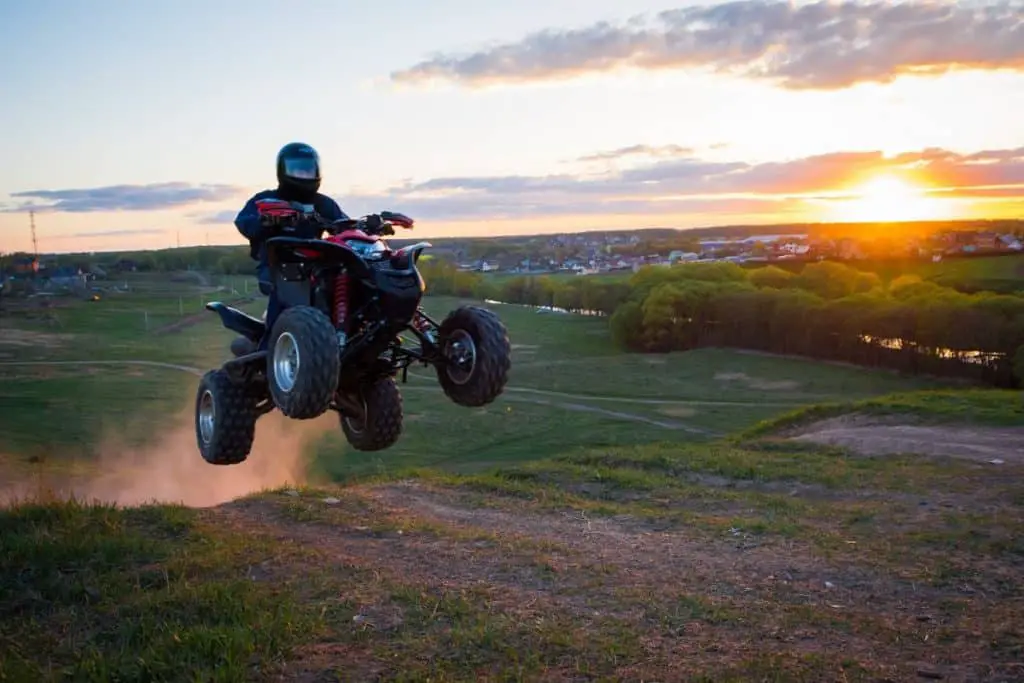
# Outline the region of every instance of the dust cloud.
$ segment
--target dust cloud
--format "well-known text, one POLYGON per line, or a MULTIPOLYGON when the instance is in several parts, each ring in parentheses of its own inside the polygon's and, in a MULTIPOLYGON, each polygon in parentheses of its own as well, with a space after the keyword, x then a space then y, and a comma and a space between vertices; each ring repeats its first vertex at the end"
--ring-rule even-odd
POLYGON ((210 507, 265 489, 312 484, 307 473, 312 447, 321 437, 340 428, 335 413, 331 411, 314 420, 290 420, 275 411, 261 417, 257 423, 255 440, 248 460, 238 465, 216 466, 206 463, 199 453, 195 435, 193 406, 191 399, 187 408, 154 430, 153 439, 140 447, 124 444, 113 429, 100 443, 99 456, 90 463, 88 474, 55 478, 39 475, 5 488, 0 494, 0 505, 20 500, 46 498, 66 499, 71 497, 84 502, 98 501, 126 506, 153 503, 183 504, 190 507, 210 507))

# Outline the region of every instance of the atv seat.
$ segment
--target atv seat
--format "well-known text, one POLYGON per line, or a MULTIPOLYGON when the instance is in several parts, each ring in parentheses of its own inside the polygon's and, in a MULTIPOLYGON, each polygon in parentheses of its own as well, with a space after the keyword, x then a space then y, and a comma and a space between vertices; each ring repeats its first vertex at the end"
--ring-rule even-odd
POLYGON ((216 312, 220 317, 225 327, 244 336, 249 339, 258 342, 262 339, 266 328, 265 322, 238 309, 217 301, 207 303, 205 307, 209 310, 216 312))

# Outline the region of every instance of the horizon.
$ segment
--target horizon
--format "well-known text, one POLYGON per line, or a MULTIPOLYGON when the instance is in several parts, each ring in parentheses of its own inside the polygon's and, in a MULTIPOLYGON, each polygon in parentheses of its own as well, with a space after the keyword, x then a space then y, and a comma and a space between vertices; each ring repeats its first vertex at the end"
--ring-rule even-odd
POLYGON ((516 8, 443 0, 426 7, 404 0, 343 9, 335 2, 309 2, 299 11, 280 0, 209 3, 194 0, 133 6, 98 0, 86 8, 41 0, 0 10, 0 64, 14 104, 1 111, 0 228, 5 252, 31 251, 28 211, 34 209, 40 253, 139 251, 186 246, 244 245, 231 220, 251 193, 274 185, 273 156, 286 141, 304 140, 320 150, 325 176, 322 190, 352 216, 388 209, 410 214, 418 223, 411 235, 437 239, 527 236, 580 232, 822 224, 1019 219, 1024 216, 1024 130, 1014 119, 1024 104, 1024 8, 1009 2, 833 4, 642 0, 627 11, 609 0, 528 1, 516 8), (283 11, 299 22, 344 33, 347 40, 313 42, 308 60, 259 48, 266 15, 283 11))
MULTIPOLYGON (((996 230, 983 224, 992 223, 1015 223, 1014 230, 1024 229, 1024 219, 982 219, 886 222, 836 222, 741 224, 727 224, 679 228, 667 226, 652 226, 621 228, 587 229, 576 231, 535 232, 486 235, 443 235, 429 238, 435 240, 483 240, 524 239, 570 235, 601 235, 655 232, 672 232, 684 234, 690 232, 710 233, 699 238, 711 241, 728 237, 708 232, 713 230, 732 231, 750 230, 753 235, 767 235, 790 236, 815 229, 843 227, 886 227, 897 225, 921 229, 930 227, 958 231, 974 226, 981 230, 996 230)), ((36 257, 137 253, 212 248, 248 248, 242 241, 201 243, 133 248, 52 251, 40 250, 36 257)), ((390 241, 417 241, 416 235, 404 232, 389 237, 390 241)), ((19 254, 32 254, 30 249, 25 251, 0 251, 0 259, 19 254)))

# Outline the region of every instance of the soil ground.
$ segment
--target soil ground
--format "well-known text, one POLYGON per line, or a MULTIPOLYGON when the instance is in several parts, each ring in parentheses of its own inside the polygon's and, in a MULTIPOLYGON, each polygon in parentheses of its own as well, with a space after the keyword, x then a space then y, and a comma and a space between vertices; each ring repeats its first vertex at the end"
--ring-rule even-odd
POLYGON ((975 426, 908 424, 906 418, 881 419, 868 416, 849 415, 819 421, 801 428, 790 437, 796 441, 815 443, 846 448, 860 454, 874 456, 906 453, 987 461, 998 461, 1024 463, 1024 428, 1000 428, 975 426))

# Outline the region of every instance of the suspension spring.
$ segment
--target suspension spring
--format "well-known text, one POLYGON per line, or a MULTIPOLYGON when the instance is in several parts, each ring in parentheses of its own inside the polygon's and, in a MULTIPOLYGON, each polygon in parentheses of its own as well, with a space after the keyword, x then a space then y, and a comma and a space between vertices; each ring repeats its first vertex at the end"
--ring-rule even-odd
POLYGON ((347 309, 348 299, 349 275, 346 273, 340 273, 335 277, 334 298, 334 324, 337 330, 347 333, 347 309))

